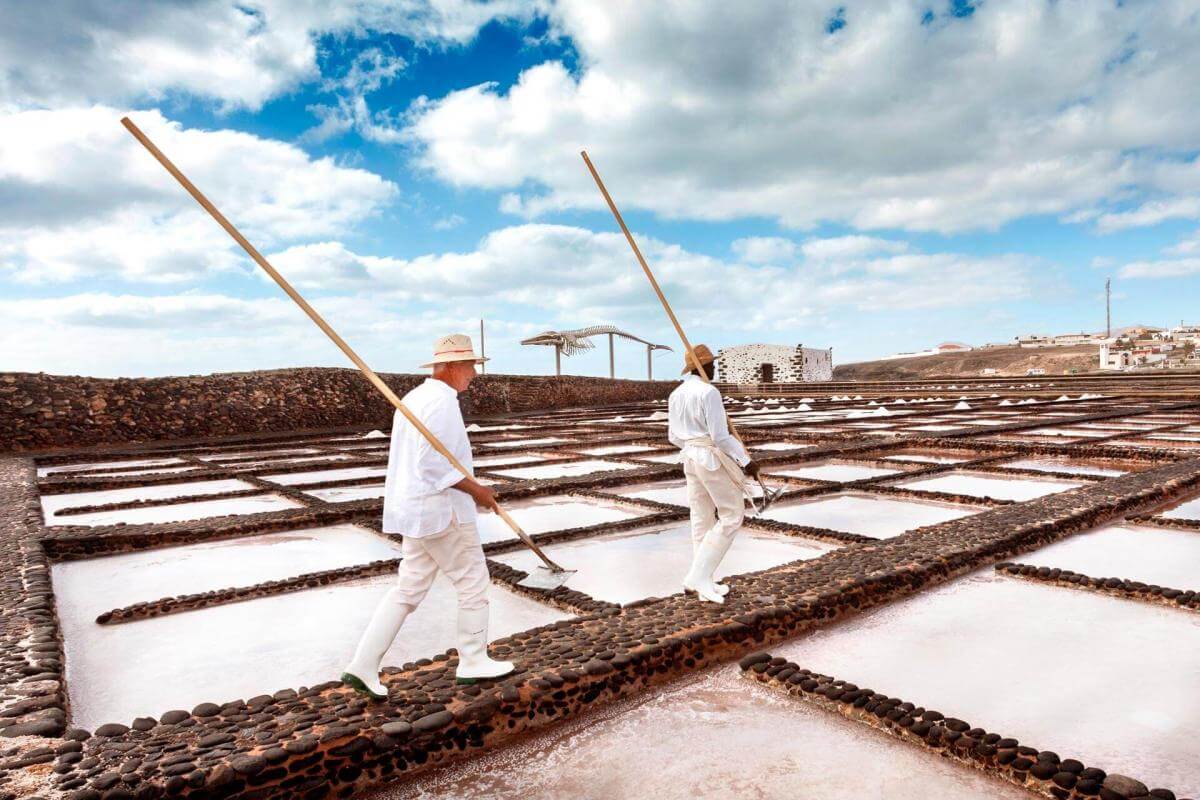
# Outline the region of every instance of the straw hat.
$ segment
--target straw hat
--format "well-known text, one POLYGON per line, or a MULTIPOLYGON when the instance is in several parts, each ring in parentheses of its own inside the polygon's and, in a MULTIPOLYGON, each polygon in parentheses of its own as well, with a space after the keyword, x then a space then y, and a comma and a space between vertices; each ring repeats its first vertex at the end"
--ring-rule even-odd
POLYGON ((440 338, 434 342, 434 356, 431 362, 421 365, 422 368, 430 368, 437 364, 464 361, 470 361, 478 364, 490 360, 475 354, 471 338, 463 334, 452 334, 440 338))
MULTIPOLYGON (((692 351, 702 366, 712 363, 715 359, 713 354, 706 344, 699 344, 692 347, 692 351)), ((686 374, 692 371, 694 367, 692 360, 685 352, 684 368, 680 374, 686 374)))

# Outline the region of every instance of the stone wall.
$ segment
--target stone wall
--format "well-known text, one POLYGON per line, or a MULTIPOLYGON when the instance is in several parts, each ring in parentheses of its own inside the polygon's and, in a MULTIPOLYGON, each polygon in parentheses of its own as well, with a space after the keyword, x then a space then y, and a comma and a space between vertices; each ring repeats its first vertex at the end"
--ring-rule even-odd
POLYGON ((832 380, 832 350, 781 345, 752 344, 720 349, 717 354, 718 380, 722 382, 740 384, 771 383, 790 383, 828 381, 832 380), (766 364, 771 365, 773 374, 765 381, 762 367, 766 364))
MULTIPOLYGON (((357 371, 348 369, 303 368, 282 370, 163 378, 111 379, 24 373, 0 373, 0 452, 185 438, 367 425, 384 426, 390 424, 391 406, 357 371)), ((667 397, 675 381, 634 381, 581 377, 487 375, 477 378, 462 400, 464 414, 480 416, 547 409, 605 405, 667 397)), ((401 396, 425 377, 420 375, 386 374, 381 377, 401 396)))

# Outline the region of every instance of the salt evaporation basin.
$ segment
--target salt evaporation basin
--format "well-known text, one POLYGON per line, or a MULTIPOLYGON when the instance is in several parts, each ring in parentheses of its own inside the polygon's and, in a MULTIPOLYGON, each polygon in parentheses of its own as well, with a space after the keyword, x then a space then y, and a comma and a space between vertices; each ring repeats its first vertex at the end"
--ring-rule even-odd
POLYGON ((841 482, 865 479, 900 473, 902 470, 861 465, 841 464, 823 464, 819 465, 781 469, 768 467, 769 473, 775 475, 781 475, 805 479, 812 479, 841 482))
POLYGON ((908 428, 908 430, 916 431, 935 432, 945 432, 961 430, 961 427, 957 425, 933 424, 919 425, 908 428))
POLYGON ((350 486, 307 490, 303 494, 331 503, 337 503, 379 498, 384 497, 384 484, 372 484, 363 486, 350 486))
MULTIPOLYGON (((505 504, 505 508, 526 533, 532 534, 626 520, 649 513, 634 511, 627 507, 620 507, 587 500, 546 497, 510 504, 505 504)), ((482 543, 517 538, 511 528, 495 513, 479 513, 477 525, 482 543)))
POLYGON ((270 459, 280 456, 302 456, 309 458, 320 456, 326 452, 316 448, 289 448, 287 449, 261 450, 240 450, 225 452, 210 453, 198 456, 199 459, 206 461, 226 461, 232 459, 256 457, 260 459, 270 459))
MULTIPOLYGON (((687 507, 688 505, 686 482, 682 480, 677 480, 643 485, 636 489, 621 490, 616 492, 619 496, 623 497, 650 500, 656 502, 671 504, 687 507)), ((747 484, 754 497, 762 497, 762 490, 757 482, 751 482, 747 484)))
POLYGON ((1195 520, 1200 520, 1200 497, 1197 497, 1166 511, 1160 513, 1160 516, 1171 518, 1195 520))
POLYGON ((563 438, 553 437, 542 438, 515 440, 488 442, 481 445, 482 447, 493 448, 509 448, 566 443, 573 440, 563 438))
MULTIPOLYGON (((130 723, 137 716, 158 716, 170 709, 190 709, 201 702, 223 702, 337 679, 348 662, 379 598, 395 584, 393 575, 116 625, 98 626, 93 619, 112 604, 83 582, 55 580, 56 603, 65 641, 66 675, 73 726, 91 729, 108 722, 130 723)), ((410 616, 383 662, 390 667, 434 655, 456 645, 456 597, 451 583, 440 574, 422 605, 410 616)), ((565 619, 570 615, 494 586, 490 587, 490 639, 565 619)))
POLYGON ((261 494, 242 497, 174 503, 166 505, 74 514, 47 519, 46 524, 52 526, 66 525, 95 526, 123 523, 131 525, 185 521, 232 515, 245 515, 299 508, 300 504, 281 496, 272 494, 261 494))
POLYGON ((1095 577, 1114 577, 1183 590, 1200 590, 1200 537, 1188 532, 1165 530, 1133 525, 1117 525, 1074 536, 1017 559, 1020 563, 1065 569, 1095 577))
POLYGON ((919 454, 900 453, 882 457, 886 460, 899 460, 941 464, 950 463, 958 463, 970 460, 968 457, 954 456, 947 456, 924 454, 919 454))
POLYGON ((771 649, 804 667, 924 706, 1033 746, 1144 781, 1148 786, 1169 788, 1184 797, 1200 795, 1200 772, 1196 768, 1195 720, 1200 718, 1200 617, 1177 610, 997 576, 988 570, 866 613, 771 649))
POLYGON ((748 446, 752 451, 756 450, 769 451, 784 451, 812 447, 812 444, 803 444, 783 442, 768 442, 766 443, 753 443, 748 446))
POLYGON ((681 463, 681 454, 677 451, 674 452, 651 456, 632 456, 642 461, 667 464, 681 463))
POLYGON ((56 564, 53 569, 56 588, 67 583, 87 586, 108 610, 138 602, 232 587, 246 586, 307 573, 400 557, 400 544, 351 524, 273 533, 119 554, 56 564))
POLYGON ((329 481, 379 477, 385 476, 387 472, 386 466, 374 466, 372 467, 358 467, 278 474, 274 475, 263 475, 264 479, 280 485, 294 485, 329 481))
POLYGON ((583 454, 596 456, 625 454, 651 451, 660 448, 646 445, 614 445, 585 448, 580 449, 577 451, 583 454))
POLYGON ((967 473, 952 473, 903 483, 898 485, 909 489, 944 492, 970 496, 1019 501, 1024 501, 1078 487, 1084 484, 1069 481, 992 477, 967 473))
POLYGON ((890 800, 975 800, 982 798, 1021 800, 1030 796, 1023 790, 930 755, 885 735, 743 679, 734 665, 675 682, 664 689, 623 700, 506 747, 363 795, 362 800, 529 800, 654 798, 658 800, 693 800, 801 798, 805 800, 843 800, 847 798, 886 798, 890 800))
POLYGON ((944 522, 978 513, 981 509, 967 506, 892 499, 867 495, 843 495, 787 505, 774 504, 760 517, 787 523, 822 528, 880 538, 889 538, 917 528, 944 522))
POLYGON ((116 468, 127 468, 150 467, 184 464, 181 459, 174 457, 168 458, 107 461, 59 465, 38 468, 37 473, 39 477, 64 472, 86 472, 116 468))
POLYGON ((597 460, 587 460, 560 464, 547 464, 520 468, 497 470, 491 470, 498 475, 523 480, 574 477, 600 472, 633 469, 633 465, 597 460))
POLYGON ((61 510, 75 507, 104 505, 145 500, 157 500, 184 497, 198 497, 235 491, 252 490, 258 488, 253 484, 235 479, 215 480, 146 485, 96 491, 42 495, 40 499, 45 520, 52 524, 61 510))
POLYGON ((1052 457, 1038 457, 1009 462, 996 465, 1002 468, 1015 468, 1039 471, 1049 471, 1108 477, 1125 474, 1126 470, 1122 470, 1099 466, 1052 457))
MULTIPOLYGON (((621 533, 555 544, 543 548, 552 559, 566 567, 579 570, 569 581, 568 587, 614 603, 627 603, 650 596, 663 596, 682 592, 681 582, 692 561, 691 532, 686 523, 658 531, 621 533)), ((738 535, 716 573, 718 577, 762 570, 795 560, 815 558, 835 548, 828 545, 790 537, 743 529, 738 535)), ((542 562, 532 552, 522 550, 493 557, 520 569, 531 571, 542 562)))

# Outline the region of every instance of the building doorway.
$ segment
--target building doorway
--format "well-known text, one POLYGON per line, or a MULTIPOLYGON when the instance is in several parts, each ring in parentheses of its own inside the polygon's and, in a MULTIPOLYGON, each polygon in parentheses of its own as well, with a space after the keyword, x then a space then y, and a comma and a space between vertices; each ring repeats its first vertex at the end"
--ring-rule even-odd
POLYGON ((774 365, 769 363, 762 363, 760 366, 760 383, 773 383, 775 378, 774 373, 774 365))

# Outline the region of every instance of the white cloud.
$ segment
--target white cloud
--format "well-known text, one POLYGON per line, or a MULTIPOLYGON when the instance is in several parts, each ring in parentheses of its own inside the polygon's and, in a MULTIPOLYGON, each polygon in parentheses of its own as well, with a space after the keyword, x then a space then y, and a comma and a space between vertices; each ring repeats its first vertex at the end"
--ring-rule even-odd
MULTIPOLYGON (((451 305, 460 302, 509 304, 545 310, 571 327, 623 319, 658 320, 662 312, 622 235, 563 225, 525 224, 492 231, 474 251, 423 255, 412 260, 356 254, 338 241, 296 246, 268 256, 286 277, 302 288, 386 292, 392 296, 451 305)), ((651 237, 638 237, 639 245, 676 310, 724 325, 775 325, 777 321, 837 308, 859 310, 932 308, 1011 299, 1030 292, 1032 260, 1017 256, 980 258, 951 253, 881 253, 872 257, 780 267, 722 261, 651 237)))
MULTIPOLYGON (((120 124, 121 110, 99 107, 0 113, 0 269, 24 281, 68 280, 93 275, 158 282, 187 280, 202 274, 231 268, 241 258, 239 249, 120 124)), ((268 247, 299 240, 345 235, 359 222, 377 212, 398 193, 395 185, 368 171, 341 167, 330 158, 314 159, 295 146, 234 131, 187 129, 152 110, 129 115, 252 241, 268 247)))
POLYGON ((508 91, 487 83, 414 105, 409 134, 420 148, 419 164, 449 183, 507 192, 501 208, 528 217, 568 208, 600 208, 602 203, 577 154, 587 147, 620 204, 668 216, 716 220, 762 215, 800 229, 828 219, 862 229, 987 230, 1032 213, 1068 215, 1137 191, 1169 188, 1169 171, 1156 170, 1158 154, 1187 153, 1200 138, 1200 112, 1192 88, 1200 67, 1195 6, 1186 0, 1143 4, 1029 0, 980 4, 968 19, 942 18, 923 26, 928 2, 877 0, 847 7, 844 27, 832 36, 825 29, 830 8, 788 2, 667 4, 562 0, 552 10, 555 32, 570 37, 580 56, 577 74, 555 61, 529 68, 508 91))
POLYGON ((852 259, 880 253, 902 253, 908 249, 908 242, 856 235, 828 238, 815 238, 807 240, 801 247, 806 258, 817 260, 852 259))
MULTIPOLYGON (((202 0, 185 3, 126 3, 97 0, 75 0, 65 3, 26 4, 6 15, 0 30, 0 98, 25 106, 47 106, 162 99, 175 92, 212 100, 224 108, 258 108, 266 101, 318 77, 316 39, 322 35, 359 36, 367 32, 400 34, 423 43, 460 43, 468 41, 490 20, 498 18, 528 18, 539 6, 514 0, 486 3, 469 0, 356 0, 330 3, 323 0, 202 0)), ((357 73, 367 84, 386 75, 393 62, 369 77, 366 70, 357 73)))
POLYGON ((1121 278, 1167 278, 1188 276, 1200 274, 1200 258, 1183 258, 1181 259, 1130 262, 1121 267, 1119 274, 1121 278))
POLYGON ((1189 196, 1148 202, 1131 211, 1121 212, 1113 212, 1101 215, 1096 222, 1097 229, 1104 234, 1130 228, 1150 226, 1172 219, 1200 219, 1200 196, 1189 196))
POLYGON ((734 240, 731 244, 731 250, 740 261, 753 264, 761 264, 785 262, 794 258, 797 248, 795 242, 781 237, 747 237, 734 240))
POLYGON ((1166 254, 1181 256, 1196 255, 1200 256, 1200 230, 1196 230, 1191 236, 1164 250, 1166 254))

